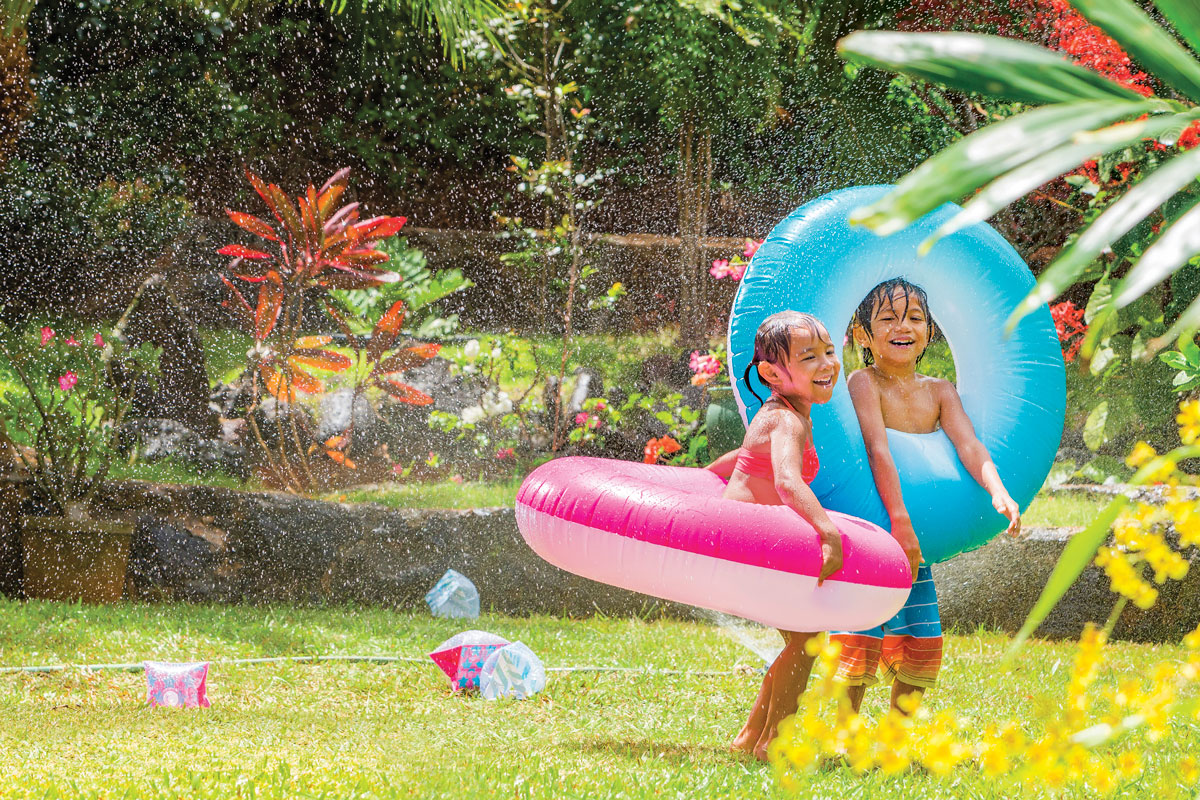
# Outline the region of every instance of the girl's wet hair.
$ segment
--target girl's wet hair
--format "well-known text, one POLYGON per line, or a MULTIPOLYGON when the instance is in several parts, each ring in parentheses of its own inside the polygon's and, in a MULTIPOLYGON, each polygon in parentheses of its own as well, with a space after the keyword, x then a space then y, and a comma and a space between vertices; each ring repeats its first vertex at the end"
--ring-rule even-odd
MULTIPOLYGON (((897 277, 877 284, 866 296, 856 310, 853 322, 862 327, 868 336, 872 336, 871 319, 877 309, 888 309, 902 316, 907 315, 911 301, 915 299, 929 326, 929 336, 926 348, 917 358, 918 364, 939 332, 934 324, 929 312, 927 295, 924 289, 902 278, 897 277), (905 293, 904 307, 902 311, 896 308, 895 289, 902 289, 905 293)), ((875 361, 870 348, 860 348, 864 364, 869 365, 875 361)))
POLYGON ((817 339, 828 344, 832 344, 820 321, 810 314, 794 311, 783 311, 772 315, 763 320, 756 332, 753 358, 744 371, 743 380, 749 390, 762 405, 765 401, 755 392, 750 379, 751 370, 756 369, 759 362, 779 364, 789 353, 791 331, 796 328, 807 330, 817 339))

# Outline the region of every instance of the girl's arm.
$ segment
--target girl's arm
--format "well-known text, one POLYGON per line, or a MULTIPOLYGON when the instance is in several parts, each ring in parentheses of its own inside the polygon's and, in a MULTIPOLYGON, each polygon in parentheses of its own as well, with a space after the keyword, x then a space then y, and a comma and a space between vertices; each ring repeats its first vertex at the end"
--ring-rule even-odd
POLYGON ((799 444, 809 437, 808 427, 794 413, 783 411, 774 411, 775 418, 770 435, 771 458, 774 475, 774 486, 781 500, 812 525, 820 537, 822 564, 817 583, 819 587, 827 577, 841 569, 843 560, 841 534, 802 477, 802 464, 803 452, 799 444))
POLYGON ((985 446, 976 437, 972 423, 962 406, 961 400, 954 385, 948 381, 938 381, 941 426, 954 445, 960 460, 971 475, 990 494, 995 510, 1011 520, 1006 532, 1015 536, 1020 530, 1020 508, 1007 491, 985 446))
POLYGON ((860 426, 870 466, 875 483, 891 522, 891 533, 901 546, 909 561, 911 573, 914 580, 922 557, 919 543, 903 500, 899 476, 890 452, 878 393, 867 372, 856 372, 850 376, 847 384, 860 426))
POLYGON ((713 472, 719 476, 726 479, 730 478, 735 468, 738 456, 739 450, 735 449, 723 454, 704 468, 713 472))

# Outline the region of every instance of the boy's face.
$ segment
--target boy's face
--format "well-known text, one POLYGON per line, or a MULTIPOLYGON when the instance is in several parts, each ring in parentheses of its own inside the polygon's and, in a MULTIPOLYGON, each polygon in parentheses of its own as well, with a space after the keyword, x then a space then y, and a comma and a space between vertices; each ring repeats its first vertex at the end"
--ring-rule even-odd
POLYGON ((828 402, 831 398, 840 370, 836 352, 824 328, 820 328, 818 336, 805 327, 791 328, 789 339, 789 348, 786 358, 778 364, 760 361, 760 375, 775 390, 787 396, 797 397, 806 402, 817 404, 828 402))
POLYGON ((889 299, 876 304, 872 311, 870 335, 862 328, 855 328, 855 338, 861 346, 870 350, 876 362, 899 367, 914 367, 928 345, 931 331, 929 321, 916 295, 908 292, 902 287, 896 287, 889 299))

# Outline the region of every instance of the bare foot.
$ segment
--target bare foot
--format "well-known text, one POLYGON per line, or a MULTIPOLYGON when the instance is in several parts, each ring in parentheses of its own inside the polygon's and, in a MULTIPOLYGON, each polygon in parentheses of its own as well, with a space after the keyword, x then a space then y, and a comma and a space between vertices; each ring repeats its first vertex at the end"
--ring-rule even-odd
POLYGON ((729 747, 731 752, 749 755, 753 755, 755 746, 760 736, 761 731, 753 730, 747 724, 732 741, 729 747))
POLYGON ((753 755, 760 761, 765 762, 769 761, 768 750, 769 745, 776 735, 772 730, 769 735, 765 730, 758 740, 754 748, 753 755))

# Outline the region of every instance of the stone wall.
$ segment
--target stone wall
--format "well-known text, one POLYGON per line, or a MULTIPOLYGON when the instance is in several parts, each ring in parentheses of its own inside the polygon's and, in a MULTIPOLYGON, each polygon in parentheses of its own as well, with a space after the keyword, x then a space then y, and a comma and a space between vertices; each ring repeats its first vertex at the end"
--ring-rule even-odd
MULTIPOLYGON (((469 576, 479 588, 482 608, 515 615, 542 613, 573 616, 594 614, 693 617, 692 609, 583 579, 552 567, 531 551, 518 533, 512 508, 441 510, 391 509, 376 505, 323 502, 280 493, 254 493, 224 489, 126 482, 113 485, 101 504, 105 514, 137 521, 128 595, 142 599, 176 599, 221 602, 336 603, 359 602, 403 608, 423 607, 424 594, 450 566, 469 576)), ((981 626, 1016 632, 1033 605, 1072 532, 1062 529, 1031 529, 1015 539, 1004 537, 934 568, 945 626, 967 632, 981 626)), ((1168 582, 1157 605, 1148 611, 1127 607, 1115 632, 1118 637, 1142 641, 1176 641, 1200 621, 1200 555, 1192 550, 1193 570, 1183 582, 1168 582)), ((1104 623, 1115 599, 1102 572, 1090 566, 1037 633, 1049 637, 1076 637, 1087 621, 1104 623)), ((18 594, 20 557, 15 522, 20 505, 20 486, 0 484, 0 591, 18 594)))

